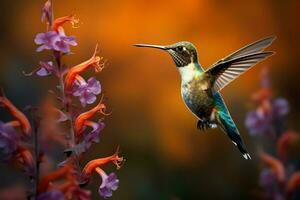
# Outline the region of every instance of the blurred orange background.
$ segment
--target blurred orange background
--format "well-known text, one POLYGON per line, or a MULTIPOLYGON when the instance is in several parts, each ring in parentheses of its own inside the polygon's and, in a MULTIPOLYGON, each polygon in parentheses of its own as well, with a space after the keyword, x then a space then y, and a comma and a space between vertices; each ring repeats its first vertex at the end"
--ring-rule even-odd
MULTIPOLYGON (((63 61, 71 66, 90 58, 97 42, 100 47, 100 55, 108 60, 108 66, 97 77, 100 81, 105 94, 107 107, 114 113, 106 119, 107 126, 102 135, 98 145, 94 145, 86 160, 111 154, 119 143, 127 161, 122 169, 117 172, 120 179, 120 187, 112 199, 234 199, 252 199, 251 193, 257 186, 259 163, 256 154, 257 146, 244 127, 245 116, 250 106, 250 96, 259 86, 259 72, 264 67, 269 67, 274 88, 277 95, 287 98, 291 105, 290 126, 299 130, 299 80, 298 76, 300 63, 299 56, 300 50, 299 1, 214 1, 202 0, 168 1, 149 1, 127 0, 120 1, 96 0, 55 0, 54 5, 54 13, 57 18, 74 12, 81 22, 79 28, 74 29, 69 25, 65 26, 67 35, 75 35, 79 45, 72 49, 73 55, 69 56, 63 61), (276 35, 277 39, 269 49, 276 51, 276 55, 259 64, 224 89, 222 93, 230 111, 253 157, 252 161, 245 161, 237 150, 220 130, 211 130, 204 133, 196 130, 196 119, 186 108, 181 98, 179 76, 171 57, 164 52, 156 50, 135 48, 131 45, 137 43, 160 44, 165 45, 180 41, 189 41, 197 45, 200 61, 204 68, 249 43, 270 35, 276 35)), ((1 30, 0 39, 1 85, 9 96, 19 107, 38 102, 56 83, 54 78, 24 77, 21 72, 33 70, 40 60, 50 58, 46 53, 37 53, 33 40, 36 34, 46 29, 40 21, 40 12, 44 1, 25 0, 27 1, 2 1, 0 17, 1 30)), ((95 179, 92 186, 95 197, 100 180, 95 179)), ((1 182, 2 187, 15 183, 13 179, 1 182)))

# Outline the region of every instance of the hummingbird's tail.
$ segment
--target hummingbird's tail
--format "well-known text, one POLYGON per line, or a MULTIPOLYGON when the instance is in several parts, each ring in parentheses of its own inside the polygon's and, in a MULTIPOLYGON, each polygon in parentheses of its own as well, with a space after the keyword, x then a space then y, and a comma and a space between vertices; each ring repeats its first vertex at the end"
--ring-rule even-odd
POLYGON ((241 136, 232 118, 231 117, 229 112, 220 94, 219 93, 215 93, 216 106, 217 106, 216 120, 218 125, 228 136, 231 140, 235 146, 237 146, 239 150, 242 154, 245 159, 251 159, 251 158, 244 144, 241 136))
POLYGON ((226 133, 233 143, 239 150, 242 154, 245 159, 251 159, 251 158, 240 135, 238 130, 230 116, 231 115, 229 115, 225 117, 219 114, 217 114, 217 119, 219 127, 226 133))
POLYGON ((251 159, 251 158, 247 150, 239 133, 236 127, 234 128, 230 127, 225 121, 225 124, 223 124, 220 126, 221 128, 228 136, 232 141, 234 145, 238 147, 239 150, 242 154, 245 159, 251 159))

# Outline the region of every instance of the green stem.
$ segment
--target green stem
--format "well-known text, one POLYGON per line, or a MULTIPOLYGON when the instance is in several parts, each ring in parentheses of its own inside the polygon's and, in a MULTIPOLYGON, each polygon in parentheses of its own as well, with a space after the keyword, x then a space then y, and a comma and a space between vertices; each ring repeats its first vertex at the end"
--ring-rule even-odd
POLYGON ((70 102, 66 93, 65 94, 64 81, 64 77, 62 73, 61 59, 61 55, 55 55, 56 52, 54 52, 54 56, 55 57, 59 72, 59 83, 62 97, 63 105, 69 120, 70 132, 69 137, 68 135, 69 144, 68 144, 70 148, 74 147, 75 143, 74 126, 72 112, 72 108, 70 102))
MULTIPOLYGON (((34 180, 34 194, 33 198, 36 199, 37 199, 38 193, 39 177, 40 173, 40 161, 39 144, 38 129, 35 116, 34 114, 31 114, 32 125, 33 129, 33 139, 34 151, 35 163, 34 180)), ((32 110, 31 112, 33 112, 32 110)))

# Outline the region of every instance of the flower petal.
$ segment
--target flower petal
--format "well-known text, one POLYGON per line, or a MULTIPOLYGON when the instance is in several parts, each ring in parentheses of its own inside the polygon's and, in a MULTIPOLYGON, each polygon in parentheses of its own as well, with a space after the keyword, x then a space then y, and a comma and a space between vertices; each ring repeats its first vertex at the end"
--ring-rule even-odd
POLYGON ((278 98, 274 100, 273 105, 273 110, 274 114, 278 115, 279 116, 283 116, 287 114, 288 114, 289 110, 289 108, 288 101, 286 99, 282 98, 278 98))
POLYGON ((51 74, 49 71, 48 71, 43 67, 42 67, 35 73, 39 76, 43 76, 41 77, 46 76, 47 76, 51 74))
POLYGON ((88 79, 88 87, 91 92, 96 95, 100 94, 101 92, 101 87, 100 82, 94 77, 92 77, 88 79))
POLYGON ((42 193, 38 195, 37 200, 65 200, 64 194, 61 191, 57 190, 52 190, 50 191, 49 191, 42 193))

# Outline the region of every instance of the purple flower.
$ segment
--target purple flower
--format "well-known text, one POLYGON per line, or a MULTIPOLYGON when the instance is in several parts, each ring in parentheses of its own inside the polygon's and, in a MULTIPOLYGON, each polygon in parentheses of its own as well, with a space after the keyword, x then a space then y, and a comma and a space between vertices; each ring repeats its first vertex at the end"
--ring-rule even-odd
POLYGON ((48 63, 44 62, 41 61, 40 63, 40 67, 36 72, 37 75, 40 76, 48 76, 52 74, 54 72, 56 72, 55 67, 54 69, 53 63, 52 61, 46 62, 48 63))
POLYGON ((39 52, 40 52, 46 49, 47 50, 54 49, 53 44, 54 46, 55 42, 59 40, 57 32, 53 31, 49 31, 45 33, 38 33, 35 38, 34 41, 37 45, 42 45, 38 47, 36 51, 39 52))
POLYGON ((278 116, 276 117, 281 117, 287 115, 289 111, 289 107, 288 102, 286 99, 282 98, 278 98, 273 101, 273 111, 274 115, 278 116))
POLYGON ((92 131, 84 135, 84 137, 83 141, 75 145, 73 148, 65 150, 65 153, 74 152, 78 155, 80 155, 85 152, 91 147, 92 143, 99 143, 99 137, 102 129, 103 130, 105 126, 105 125, 100 119, 97 123, 92 121, 88 121, 84 122, 89 126, 92 127, 92 131))
POLYGON ((245 122, 245 126, 248 128, 251 135, 256 135, 265 133, 270 132, 271 128, 272 129, 269 116, 265 113, 264 113, 259 110, 255 111, 252 111, 247 114, 245 122))
POLYGON ((75 46, 77 45, 77 43, 74 36, 69 36, 71 37, 66 36, 62 27, 61 26, 58 33, 54 31, 49 31, 45 33, 38 33, 35 38, 35 40, 34 40, 37 45, 41 45, 37 48, 37 52, 40 52, 44 50, 54 50, 59 51, 63 53, 69 53, 70 51, 70 45, 75 46))
POLYGON ((80 103, 81 101, 82 106, 86 106, 86 104, 91 104, 95 102, 96 100, 96 95, 100 94, 101 92, 101 86, 99 81, 94 77, 89 78, 87 82, 81 77, 80 80, 78 78, 74 85, 73 92, 73 96, 75 96, 79 97, 80 103))
POLYGON ((281 187, 277 179, 275 174, 273 173, 271 169, 266 168, 261 171, 259 179, 259 185, 264 191, 265 196, 266 194, 266 199, 282 200, 284 199, 283 196, 282 192, 280 189, 281 187))
POLYGON ((118 189, 119 183, 119 179, 117 179, 117 177, 115 173, 111 173, 108 175, 102 170, 99 167, 97 170, 101 176, 102 178, 102 183, 99 188, 98 191, 100 196, 105 197, 103 198, 108 198, 112 196, 113 191, 116 191, 118 189))
POLYGON ((42 22, 46 21, 46 23, 52 24, 52 14, 51 5, 51 1, 49 0, 47 0, 44 5, 44 6, 42 10, 41 20, 42 22))
POLYGON ((90 147, 92 143, 92 142, 97 143, 99 142, 99 137, 101 130, 103 130, 105 126, 105 125, 101 120, 100 122, 100 119, 98 123, 94 122, 90 122, 93 129, 91 132, 85 135, 84 139, 86 147, 86 149, 90 148, 90 147))
POLYGON ((52 74, 56 74, 54 75, 59 76, 59 73, 56 67, 54 66, 52 61, 45 62, 41 61, 39 63, 39 67, 28 73, 27 73, 23 71, 23 74, 26 76, 32 76, 33 74, 37 74, 37 75, 42 77, 51 75, 52 74))
POLYGON ((251 135, 265 134, 273 132, 275 130, 279 129, 284 123, 284 117, 288 114, 289 110, 288 102, 284 99, 282 98, 278 98, 274 100, 271 100, 271 108, 264 108, 263 104, 259 109, 255 110, 257 111, 252 111, 247 114, 245 122, 245 126, 248 128, 251 135))
POLYGON ((3 161, 8 161, 13 155, 17 149, 17 145, 20 139, 19 136, 16 131, 11 125, 3 123, 4 122, 0 121, 0 160, 3 161))
POLYGON ((48 191, 40 194, 38 195, 37 200, 65 200, 64 194, 61 191, 57 190, 51 190, 53 191, 48 191))
POLYGON ((275 184, 277 181, 275 174, 269 169, 263 169, 260 174, 259 183, 260 186, 265 189, 272 189, 275 184))
POLYGON ((54 50, 63 52, 64 53, 69 53, 70 51, 70 45, 73 46, 77 46, 77 43, 75 39, 75 36, 71 36, 69 37, 65 35, 64 30, 61 26, 59 29, 58 36, 59 40, 55 41, 54 46, 54 50))

